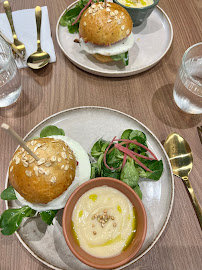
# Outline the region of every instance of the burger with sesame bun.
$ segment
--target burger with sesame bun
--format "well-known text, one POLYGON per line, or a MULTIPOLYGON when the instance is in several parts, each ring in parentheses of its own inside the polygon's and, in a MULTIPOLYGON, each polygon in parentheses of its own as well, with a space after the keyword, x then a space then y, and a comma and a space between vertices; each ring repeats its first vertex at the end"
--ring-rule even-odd
POLYGON ((36 161, 24 148, 19 147, 14 154, 9 166, 8 175, 10 186, 0 194, 3 200, 18 200, 18 205, 21 204, 21 208, 15 209, 7 209, 0 217, 0 228, 2 228, 2 234, 9 235, 16 231, 24 217, 29 217, 37 214, 38 213, 45 222, 50 225, 58 210, 64 208, 68 198, 77 187, 84 182, 90 179, 91 167, 88 155, 81 145, 72 139, 64 135, 64 131, 54 126, 49 126, 42 130, 43 134, 48 132, 48 137, 37 138, 30 141, 26 142, 27 147, 39 158, 36 161), (54 135, 50 136, 50 130, 55 129, 63 133, 55 133, 63 135, 54 135))
POLYGON ((128 50, 133 47, 134 41, 134 37, 132 31, 133 24, 131 18, 129 14, 124 8, 117 4, 113 3, 107 3, 106 9, 103 1, 98 3, 94 3, 88 8, 84 11, 80 20, 79 27, 80 41, 80 45, 87 53, 91 54, 98 60, 102 62, 123 61, 125 65, 128 65, 128 50))

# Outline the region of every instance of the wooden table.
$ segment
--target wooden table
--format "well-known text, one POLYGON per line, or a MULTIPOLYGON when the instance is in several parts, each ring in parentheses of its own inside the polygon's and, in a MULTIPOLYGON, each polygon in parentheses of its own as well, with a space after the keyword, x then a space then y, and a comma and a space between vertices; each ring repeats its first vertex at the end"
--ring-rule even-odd
MULTIPOLYGON (((33 8, 37 5, 47 5, 48 9, 53 39, 57 57, 57 62, 48 66, 44 69, 35 72, 27 68, 20 71, 22 76, 23 84, 23 93, 18 103, 12 109, 0 109, 0 123, 5 122, 12 126, 22 137, 38 123, 50 115, 65 109, 86 105, 104 106, 119 110, 134 117, 143 123, 157 136, 160 141, 164 140, 169 133, 175 131, 182 135, 189 143, 193 152, 194 166, 190 176, 190 180, 198 198, 200 205, 202 205, 202 186, 201 181, 202 169, 201 158, 202 146, 199 140, 196 127, 202 124, 202 115, 194 116, 183 113, 173 104, 172 91, 176 74, 184 52, 191 45, 201 41, 202 33, 202 1, 195 0, 191 1, 161 0, 159 5, 168 15, 173 25, 174 33, 174 39, 171 47, 166 55, 155 67, 141 74, 125 78, 104 78, 89 74, 75 67, 63 54, 56 41, 55 30, 58 18, 62 12, 72 1, 56 0, 37 0, 19 0, 10 2, 13 10, 33 8)), ((153 270, 181 270, 197 270, 201 269, 202 236, 200 227, 188 195, 181 180, 175 177, 175 198, 172 213, 165 231, 151 251, 140 260, 126 269, 153 270)), ((15 235, 8 237, 0 235, 0 270, 44 270, 49 268, 39 262, 28 253, 19 242, 15 235)), ((9 162, 18 144, 0 130, 1 151, 0 176, 0 190, 4 190, 4 183, 9 162)), ((0 201, 1 213, 5 209, 4 201, 0 201)), ((1 3, 0 12, 4 11, 1 3)))

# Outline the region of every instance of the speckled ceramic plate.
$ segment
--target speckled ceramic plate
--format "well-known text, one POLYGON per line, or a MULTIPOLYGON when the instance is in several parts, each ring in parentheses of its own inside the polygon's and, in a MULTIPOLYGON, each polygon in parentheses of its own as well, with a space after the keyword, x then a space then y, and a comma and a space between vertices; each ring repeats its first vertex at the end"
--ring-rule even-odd
MULTIPOLYGON (((156 154, 157 158, 163 160, 164 170, 160 181, 144 180, 140 180, 140 184, 143 195, 143 202, 147 215, 148 228, 145 241, 141 249, 134 259, 129 263, 118 269, 123 268, 137 261, 153 247, 163 232, 168 222, 172 209, 174 194, 174 181, 168 157, 160 142, 150 130, 136 119, 130 116, 115 110, 99 107, 79 107, 60 112, 49 117, 40 123, 29 132, 25 138, 27 140, 39 135, 42 128, 48 125, 56 125, 60 128, 63 128, 66 134, 70 137, 79 142, 88 153, 95 142, 101 137, 107 140, 111 140, 115 135, 120 136, 125 129, 137 129, 142 131, 146 134, 149 148, 156 154)), ((38 217, 29 218, 24 221, 16 234, 18 238, 25 248, 36 258, 53 269, 64 270, 86 270, 91 268, 83 264, 72 254, 67 245, 63 236, 62 227, 62 210, 59 210, 53 226, 48 226, 38 217)), ((11 201, 7 207, 14 207, 19 206, 19 201, 11 201)), ((8 178, 5 185, 8 186, 8 178)))
MULTIPOLYGON (((56 28, 56 35, 58 43, 63 52, 72 63, 83 70, 93 74, 108 77, 122 77, 129 76, 140 73, 149 69, 159 62, 167 52, 171 45, 173 38, 173 31, 171 22, 166 13, 161 8, 157 6, 144 24, 137 27, 133 27, 133 31, 135 39, 134 46, 129 51, 129 64, 126 68, 120 61, 105 64, 98 61, 92 56, 81 50, 79 44, 74 43, 74 39, 80 36, 77 34, 69 34, 67 27, 63 27, 59 25, 60 19, 66 10, 63 12, 58 20, 56 28)), ((67 7, 67 10, 72 8, 77 1, 67 7)))

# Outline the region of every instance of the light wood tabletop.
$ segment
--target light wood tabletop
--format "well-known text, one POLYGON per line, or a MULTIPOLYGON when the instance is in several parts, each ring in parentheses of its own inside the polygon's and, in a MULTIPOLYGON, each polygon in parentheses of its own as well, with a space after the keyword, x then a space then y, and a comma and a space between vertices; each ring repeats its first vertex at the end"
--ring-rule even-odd
MULTIPOLYGON (((33 8, 37 5, 48 7, 50 23, 57 60, 41 70, 35 71, 28 68, 20 70, 22 78, 23 92, 17 103, 13 107, 0 109, 0 123, 4 122, 8 124, 23 137, 38 123, 49 116, 63 110, 80 106, 102 106, 118 110, 130 115, 137 119, 149 128, 162 143, 170 132, 177 132, 188 141, 193 152, 194 165, 190 176, 190 180, 200 204, 202 206, 202 184, 201 180, 202 170, 202 146, 197 131, 197 126, 202 126, 202 115, 189 115, 179 110, 174 103, 172 93, 175 79, 183 54, 188 47, 202 41, 202 1, 196 0, 188 1, 160 0, 159 5, 167 14, 173 24, 174 37, 170 49, 160 62, 152 68, 140 74, 124 78, 109 78, 96 76, 81 70, 72 64, 65 56, 59 47, 56 40, 56 23, 63 10, 74 1, 68 0, 35 0, 9 0, 13 11, 23 9, 33 8)), ((127 267, 126 270, 197 270, 201 269, 202 234, 199 224, 188 194, 182 181, 175 177, 175 192, 173 208, 169 221, 163 234, 151 250, 137 262, 127 267)), ((44 270, 49 268, 33 257, 22 245, 15 235, 9 236, 0 235, 0 270, 44 270)), ((3 131, 0 131, 0 161, 0 191, 4 190, 7 170, 10 160, 17 146, 16 142, 3 131)), ((5 203, 1 199, 0 206, 0 214, 5 210, 5 203)), ((3 6, 1 2, 0 12, 3 12, 3 6)))

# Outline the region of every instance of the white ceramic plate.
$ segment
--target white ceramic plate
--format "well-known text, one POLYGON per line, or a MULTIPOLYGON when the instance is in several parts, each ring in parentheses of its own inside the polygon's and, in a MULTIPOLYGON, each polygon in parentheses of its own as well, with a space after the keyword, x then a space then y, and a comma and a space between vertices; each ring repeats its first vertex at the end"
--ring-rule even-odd
MULTIPOLYGON (((27 140, 39 135, 40 131, 47 125, 56 125, 60 128, 64 129, 66 135, 79 142, 88 153, 95 142, 101 137, 107 140, 111 140, 115 135, 119 137, 125 129, 137 129, 142 131, 146 134, 149 148, 156 154, 157 158, 163 160, 164 170, 160 181, 144 180, 140 180, 140 185, 143 195, 143 202, 147 215, 148 228, 145 241, 141 249, 134 259, 126 265, 129 265, 138 260, 152 248, 163 232, 166 226, 171 213, 174 195, 174 181, 169 160, 164 149, 159 141, 151 131, 145 126, 137 120, 130 116, 112 109, 100 107, 79 107, 60 112, 49 117, 40 123, 29 132, 25 138, 27 140)), ((54 226, 48 226, 42 221, 40 217, 29 218, 24 221, 16 234, 19 240, 30 253, 36 258, 53 269, 64 270, 76 269, 83 270, 92 269, 79 261, 71 252, 66 244, 63 234, 61 225, 62 217, 62 209, 57 213, 57 217, 54 221, 54 226)), ((10 201, 8 207, 14 207, 19 206, 19 201, 10 201)), ((8 186, 8 178, 5 185, 8 186)), ((122 270, 125 266, 118 268, 122 270)))
MULTIPOLYGON (((81 50, 79 43, 74 43, 74 39, 79 37, 79 34, 69 34, 67 27, 63 27, 59 25, 60 19, 66 11, 63 12, 58 20, 56 28, 56 35, 58 43, 63 52, 72 63, 83 70, 93 74, 108 77, 122 77, 134 75, 149 69, 159 62, 167 52, 171 45, 173 38, 173 31, 171 22, 166 13, 161 8, 157 6, 144 24, 137 27, 133 27, 133 31, 135 38, 135 44, 129 51, 129 64, 126 68, 121 62, 114 62, 105 64, 98 61, 92 56, 81 50)), ((72 8, 77 1, 67 7, 67 10, 72 8)))

